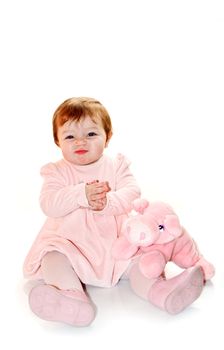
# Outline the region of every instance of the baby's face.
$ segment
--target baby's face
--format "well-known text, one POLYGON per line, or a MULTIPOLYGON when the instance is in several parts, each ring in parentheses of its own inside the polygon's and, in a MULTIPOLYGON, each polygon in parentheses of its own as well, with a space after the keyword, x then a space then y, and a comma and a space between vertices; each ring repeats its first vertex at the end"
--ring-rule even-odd
POLYGON ((104 149, 107 145, 106 138, 106 134, 104 129, 100 121, 96 123, 92 121, 90 117, 82 118, 79 122, 73 121, 68 121, 62 126, 58 128, 58 135, 59 145, 62 151, 63 157, 68 161, 76 165, 85 165, 90 164, 95 162, 102 156, 104 149))

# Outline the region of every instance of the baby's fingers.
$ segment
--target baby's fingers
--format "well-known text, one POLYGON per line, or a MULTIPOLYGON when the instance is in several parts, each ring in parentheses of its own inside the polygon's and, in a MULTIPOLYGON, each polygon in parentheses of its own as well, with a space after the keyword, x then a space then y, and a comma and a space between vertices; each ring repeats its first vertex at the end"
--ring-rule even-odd
POLYGON ((105 192, 101 192, 103 193, 94 194, 93 193, 90 197, 91 200, 96 201, 102 199, 106 197, 106 193, 105 192))

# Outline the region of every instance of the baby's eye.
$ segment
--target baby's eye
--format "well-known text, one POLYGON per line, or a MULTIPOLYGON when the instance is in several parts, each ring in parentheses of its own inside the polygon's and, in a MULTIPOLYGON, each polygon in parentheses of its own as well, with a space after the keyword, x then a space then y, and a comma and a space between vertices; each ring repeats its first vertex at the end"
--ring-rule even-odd
POLYGON ((87 135, 87 137, 92 137, 98 135, 94 132, 89 132, 87 135))
POLYGON ((73 135, 69 135, 64 138, 66 139, 74 139, 73 135))
POLYGON ((160 231, 164 231, 164 226, 163 225, 159 225, 159 229, 160 231))

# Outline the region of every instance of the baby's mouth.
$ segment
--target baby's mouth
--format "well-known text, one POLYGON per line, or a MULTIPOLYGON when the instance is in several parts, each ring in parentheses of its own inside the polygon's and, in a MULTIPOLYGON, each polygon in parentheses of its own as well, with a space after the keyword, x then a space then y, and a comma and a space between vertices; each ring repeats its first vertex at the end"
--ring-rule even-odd
POLYGON ((79 150, 77 150, 73 153, 80 155, 82 155, 88 152, 87 150, 81 149, 79 150))

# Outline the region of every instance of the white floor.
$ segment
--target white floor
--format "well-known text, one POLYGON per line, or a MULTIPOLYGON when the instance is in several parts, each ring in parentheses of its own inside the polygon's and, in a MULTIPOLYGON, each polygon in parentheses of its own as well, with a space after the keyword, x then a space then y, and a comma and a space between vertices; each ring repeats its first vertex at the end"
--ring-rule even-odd
POLYGON ((88 291, 97 308, 97 317, 91 326, 87 328, 75 328, 60 324, 46 322, 36 317, 28 308, 27 295, 30 285, 23 280, 22 273, 22 263, 28 247, 34 236, 27 233, 32 223, 35 230, 39 223, 39 218, 32 217, 27 221, 25 212, 20 214, 10 223, 7 217, 3 218, 14 227, 25 227, 22 233, 20 228, 13 238, 9 236, 9 231, 6 238, 9 249, 4 249, 1 256, 2 260, 1 315, 2 322, 0 343, 5 344, 3 348, 10 349, 17 344, 19 348, 28 349, 38 349, 51 347, 53 349, 80 348, 85 349, 92 347, 99 349, 112 349, 116 347, 122 347, 134 349, 142 346, 152 349, 161 349, 165 348, 180 349, 211 347, 215 345, 215 349, 223 349, 224 342, 223 337, 223 320, 224 300, 223 296, 224 284, 224 265, 222 261, 222 247, 218 244, 216 252, 212 246, 202 248, 210 253, 209 259, 216 265, 216 274, 212 282, 207 285, 199 299, 190 307, 179 315, 173 316, 167 314, 134 295, 130 289, 127 281, 121 281, 115 288, 107 289, 89 287, 88 291), (28 242, 24 242, 24 232, 25 236, 28 242))
POLYGON ((0 82, 1 97, 0 174, 1 241, 0 262, 1 281, 0 296, 0 349, 64 350, 142 348, 149 350, 162 349, 182 350, 197 349, 224 349, 224 231, 223 227, 224 169, 223 165, 224 65, 224 2, 220 0, 168 1, 132 0, 125 1, 79 0, 47 1, 9 0, 0 2, 1 49, 0 82), (22 275, 23 261, 43 221, 38 204, 41 181, 39 170, 44 163, 60 159, 52 139, 51 117, 56 107, 64 100, 73 96, 92 96, 100 100, 112 116, 114 135, 110 147, 126 155, 132 162, 146 198, 167 201, 177 209, 182 222, 198 243, 202 253, 216 266, 216 274, 211 283, 207 285, 199 299, 182 314, 170 316, 135 296, 125 280, 113 289, 89 288, 89 292, 98 310, 95 322, 88 328, 74 328, 63 325, 44 322, 30 312, 27 301, 27 287, 22 275))

